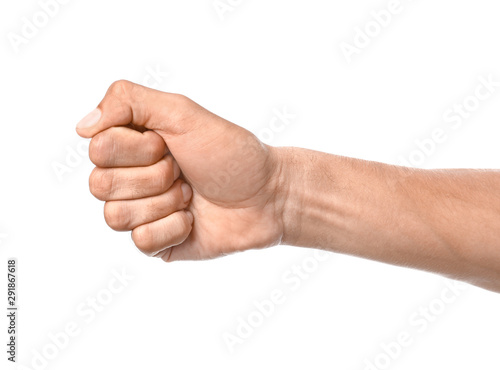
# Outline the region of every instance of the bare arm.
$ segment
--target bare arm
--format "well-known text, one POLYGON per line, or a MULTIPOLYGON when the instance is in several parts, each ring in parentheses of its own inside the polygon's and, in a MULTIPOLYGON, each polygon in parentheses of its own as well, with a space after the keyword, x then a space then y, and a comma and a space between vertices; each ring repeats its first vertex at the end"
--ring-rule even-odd
POLYGON ((476 170, 419 170, 348 158, 296 148, 279 148, 278 150, 282 165, 282 184, 283 194, 286 198, 284 217, 285 229, 283 243, 297 246, 314 247, 438 273, 496 291, 500 291, 500 172, 476 170))
POLYGON ((250 132, 208 111, 184 96, 156 91, 123 80, 112 85, 98 107, 79 123, 77 130, 81 136, 91 138, 90 157, 97 166, 90 178, 90 190, 97 198, 106 202, 104 209, 106 222, 117 231, 131 231, 135 244, 145 254, 171 261, 208 259, 247 249, 270 247, 280 243, 328 250, 438 273, 500 292, 500 172, 471 170, 417 170, 331 155, 303 149, 269 147, 263 144, 250 132))

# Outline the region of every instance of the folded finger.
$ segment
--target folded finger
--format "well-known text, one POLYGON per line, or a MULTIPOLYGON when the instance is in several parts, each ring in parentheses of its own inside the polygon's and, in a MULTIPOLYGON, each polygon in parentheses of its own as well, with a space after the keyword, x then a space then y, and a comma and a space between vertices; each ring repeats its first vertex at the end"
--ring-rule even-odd
POLYGON ((149 166, 159 161, 167 152, 167 147, 162 137, 153 131, 147 131, 141 132, 124 126, 112 127, 101 132, 92 138, 89 149, 89 157, 94 164, 99 167, 128 167, 149 166))
POLYGON ((193 217, 192 213, 188 211, 178 211, 162 219, 146 224, 139 226, 132 231, 132 238, 136 246, 144 253, 150 256, 154 256, 159 254, 171 247, 182 243, 189 235, 192 229, 193 217))
POLYGON ((158 162, 153 165, 146 167, 112 168, 104 168, 96 167, 92 172, 89 179, 89 185, 91 193, 97 198, 104 201, 139 199, 158 195, 167 191, 174 182, 180 176, 180 169, 171 155, 167 155, 158 162))
POLYGON ((191 187, 186 183, 179 179, 166 192, 160 195, 152 197, 132 200, 118 201, 112 201, 106 202, 104 209, 105 220, 110 227, 117 231, 125 231, 134 229, 141 225, 153 222, 185 208, 189 203, 192 193, 191 187))

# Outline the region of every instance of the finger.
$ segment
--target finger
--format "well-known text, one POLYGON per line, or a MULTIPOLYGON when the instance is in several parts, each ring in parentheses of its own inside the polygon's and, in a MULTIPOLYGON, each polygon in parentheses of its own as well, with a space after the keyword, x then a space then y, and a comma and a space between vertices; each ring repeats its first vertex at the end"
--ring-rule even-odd
POLYGON ((110 201, 105 203, 104 210, 104 214, 106 222, 113 230, 120 231, 125 231, 132 230, 141 225, 153 222, 185 208, 188 205, 192 195, 192 189, 188 184, 179 179, 172 186, 168 191, 160 195, 152 197, 140 199, 123 201, 110 201))
POLYGON ((96 109, 91 112, 79 122, 76 129, 78 134, 83 137, 88 138, 95 136, 98 133, 114 126, 122 126, 131 124, 137 127, 144 127, 152 130, 164 128, 172 122, 179 122, 179 117, 186 113, 185 104, 190 100, 181 95, 162 92, 129 82, 124 80, 114 82, 107 91, 105 96, 96 109))
MULTIPOLYGON (((188 238, 181 243, 172 247, 157 255, 166 262, 183 261, 194 261, 198 260, 211 258, 211 256, 201 256, 200 253, 201 249, 199 245, 191 233, 188 238)), ((213 256, 214 258, 217 256, 213 256)))
POLYGON ((139 226, 132 231, 132 238, 136 246, 144 253, 150 256, 154 256, 175 245, 182 243, 189 235, 192 229, 193 216, 191 212, 187 211, 178 211, 162 219, 146 224, 139 226))
POLYGON ((142 133, 127 127, 112 127, 95 135, 90 142, 89 151, 89 157, 94 164, 99 167, 135 167, 152 165, 159 161, 167 152, 167 148, 165 142, 158 134, 153 131, 146 131, 142 133))
POLYGON ((98 199, 104 201, 138 199, 159 195, 167 191, 180 174, 180 169, 171 155, 168 155, 155 164, 147 167, 113 168, 102 168, 96 167, 92 172, 89 179, 89 185, 91 193, 98 199))

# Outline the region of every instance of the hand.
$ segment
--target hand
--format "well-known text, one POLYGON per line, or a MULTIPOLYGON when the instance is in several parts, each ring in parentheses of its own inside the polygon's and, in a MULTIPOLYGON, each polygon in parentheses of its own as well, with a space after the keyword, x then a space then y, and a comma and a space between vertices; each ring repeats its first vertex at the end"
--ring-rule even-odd
POLYGON ((156 91, 127 81, 119 81, 112 84, 99 106, 79 123, 76 130, 81 137, 92 138, 88 155, 96 166, 90 177, 89 183, 92 194, 106 203, 104 208, 105 218, 109 226, 116 230, 132 230, 132 238, 137 247, 146 254, 159 257, 166 261, 207 259, 253 248, 261 248, 279 244, 283 234, 283 197, 280 191, 280 164, 279 155, 274 148, 264 145, 250 132, 213 114, 184 96, 156 91))

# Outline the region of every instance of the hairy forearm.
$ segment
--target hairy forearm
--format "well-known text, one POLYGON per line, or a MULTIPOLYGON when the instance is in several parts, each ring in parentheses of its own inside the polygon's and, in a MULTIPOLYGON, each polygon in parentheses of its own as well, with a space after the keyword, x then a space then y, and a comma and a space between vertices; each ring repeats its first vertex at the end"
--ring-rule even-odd
POLYGON ((276 152, 281 164, 280 187, 284 205, 283 220, 284 227, 283 244, 319 248, 414 268, 435 272, 493 290, 500 291, 500 171, 460 170, 419 170, 348 158, 303 149, 289 148, 277 148, 276 152))

